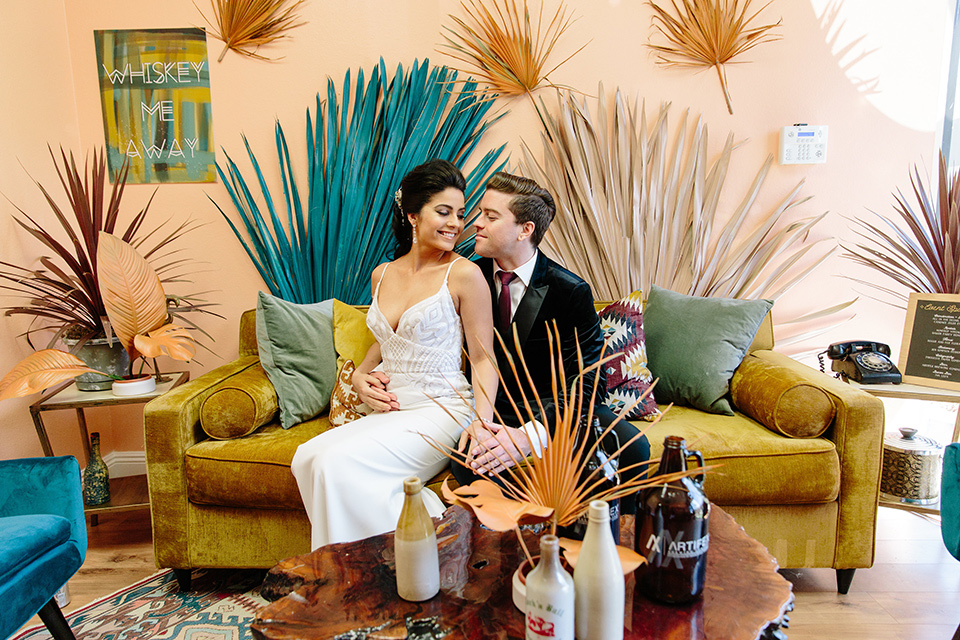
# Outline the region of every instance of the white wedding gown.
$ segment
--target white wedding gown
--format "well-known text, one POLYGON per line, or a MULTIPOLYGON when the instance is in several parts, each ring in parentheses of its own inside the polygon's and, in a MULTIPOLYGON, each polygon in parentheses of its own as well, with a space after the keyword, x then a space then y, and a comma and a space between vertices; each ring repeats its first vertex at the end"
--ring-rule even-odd
MULTIPOLYGON (((425 483, 447 466, 448 460, 419 435, 424 434, 453 447, 473 414, 471 388, 462 371, 462 325, 448 288, 449 267, 438 292, 410 307, 402 315, 395 331, 386 320, 377 303, 382 274, 367 315, 367 325, 381 346, 382 362, 377 368, 390 376, 388 391, 396 395, 401 410, 370 415, 318 435, 299 447, 291 464, 312 528, 312 549, 331 543, 356 540, 395 530, 403 502, 403 479, 415 475, 425 483)), ((446 507, 432 491, 425 490, 421 493, 430 516, 440 516, 446 507)))

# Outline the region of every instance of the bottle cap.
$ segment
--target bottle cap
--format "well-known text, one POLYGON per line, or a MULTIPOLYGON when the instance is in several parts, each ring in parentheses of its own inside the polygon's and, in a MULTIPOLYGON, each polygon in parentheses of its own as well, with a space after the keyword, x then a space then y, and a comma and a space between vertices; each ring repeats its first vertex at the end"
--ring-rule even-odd
POLYGON ((609 506, 607 502, 600 500, 594 500, 590 502, 589 509, 589 520, 595 522, 604 523, 609 522, 610 518, 609 506))
POLYGON ((408 495, 413 495, 419 493, 422 488, 422 482, 417 476, 413 476, 405 479, 403 483, 404 492, 408 495))

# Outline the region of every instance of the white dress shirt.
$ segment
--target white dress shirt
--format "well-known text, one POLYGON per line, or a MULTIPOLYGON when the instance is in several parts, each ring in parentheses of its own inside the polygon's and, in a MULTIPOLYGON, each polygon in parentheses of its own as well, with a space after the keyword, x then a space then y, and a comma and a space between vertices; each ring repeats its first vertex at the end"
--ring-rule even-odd
MULTIPOLYGON (((522 298, 530 284, 538 255, 540 250, 535 250, 533 256, 527 261, 518 267, 513 272, 516 276, 509 286, 511 305, 511 310, 510 315, 511 321, 522 298)), ((494 266, 493 281, 498 298, 502 287, 500 280, 497 274, 504 270, 494 259, 494 266)))

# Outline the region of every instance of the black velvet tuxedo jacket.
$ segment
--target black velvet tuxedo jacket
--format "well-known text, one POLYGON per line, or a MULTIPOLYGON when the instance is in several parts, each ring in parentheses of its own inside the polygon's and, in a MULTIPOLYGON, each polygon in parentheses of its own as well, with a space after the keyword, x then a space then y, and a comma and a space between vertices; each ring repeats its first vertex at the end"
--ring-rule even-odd
MULTIPOLYGON (((496 329, 503 338, 522 378, 520 385, 512 372, 507 355, 497 340, 495 346, 498 367, 504 380, 498 389, 495 405, 504 423, 516 426, 527 421, 526 413, 520 421, 507 398, 507 391, 524 413, 520 386, 536 412, 535 396, 542 399, 546 415, 538 416, 552 433, 555 410, 552 394, 551 351, 548 330, 552 331, 554 320, 559 331, 564 373, 569 393, 578 377, 577 346, 579 341, 584 366, 598 362, 603 345, 603 337, 590 286, 582 279, 539 252, 530 283, 514 314, 511 327, 500 326, 496 288, 493 281, 494 260, 482 257, 477 263, 484 274, 491 292, 496 329), (529 385, 521 367, 513 337, 515 326, 521 351, 533 380, 535 391, 529 385)), ((605 380, 601 370, 597 396, 602 397, 605 392, 605 380)), ((593 375, 585 379, 584 391, 593 390, 593 375)), ((561 390, 559 378, 556 385, 561 390)))

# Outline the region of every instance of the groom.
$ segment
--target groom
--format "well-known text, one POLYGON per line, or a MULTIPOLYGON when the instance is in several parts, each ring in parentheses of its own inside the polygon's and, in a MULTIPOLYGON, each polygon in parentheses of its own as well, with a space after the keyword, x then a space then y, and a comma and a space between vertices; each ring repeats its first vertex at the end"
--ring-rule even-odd
MULTIPOLYGON (((460 485, 468 484, 479 477, 473 472, 481 470, 497 473, 512 465, 511 458, 521 460, 547 442, 544 425, 553 425, 555 410, 552 400, 551 354, 548 333, 556 322, 560 338, 560 350, 569 390, 579 373, 577 357, 578 342, 585 367, 598 361, 603 345, 603 337, 589 284, 539 251, 538 247, 555 214, 556 208, 552 195, 532 180, 499 171, 490 180, 480 204, 480 214, 476 221, 476 251, 482 258, 477 262, 490 285, 496 329, 502 337, 523 379, 519 385, 499 342, 495 346, 498 366, 505 381, 498 390, 494 406, 506 424, 473 422, 470 429, 477 441, 461 438, 461 451, 466 447, 472 470, 454 462, 452 472, 460 485), (534 408, 534 398, 540 396, 546 414, 530 425, 540 433, 539 439, 531 428, 529 440, 507 397, 507 391, 523 412, 520 385, 534 408), (514 327, 519 338, 520 350, 533 382, 532 389, 523 372, 513 338, 514 327)), ((641 437, 623 451, 620 462, 621 468, 649 459, 649 445, 645 437, 641 437)), ((601 369, 595 411, 604 429, 617 418, 601 401, 605 394, 605 378, 601 369)), ((624 419, 613 427, 621 444, 626 443, 638 430, 624 419)), ((584 380, 584 390, 593 388, 593 377, 584 380)), ((644 467, 626 472, 630 477, 646 471, 644 467)), ((625 504, 624 512, 632 512, 632 504, 625 504)))

